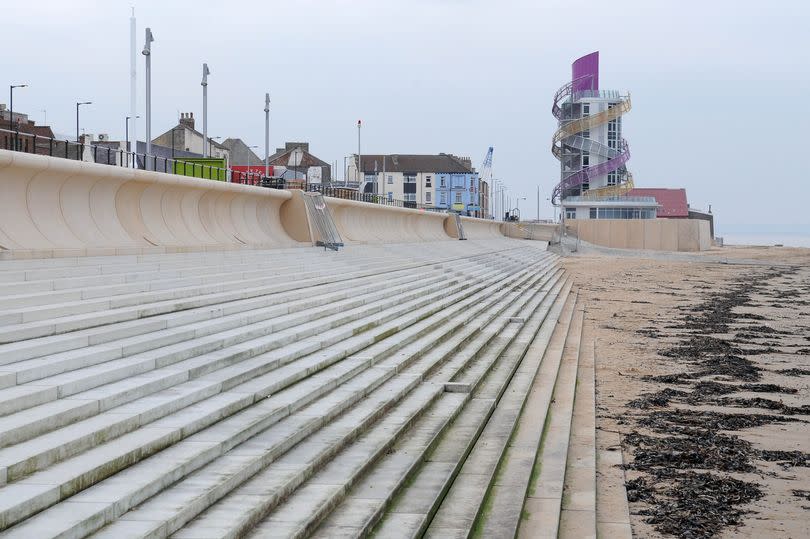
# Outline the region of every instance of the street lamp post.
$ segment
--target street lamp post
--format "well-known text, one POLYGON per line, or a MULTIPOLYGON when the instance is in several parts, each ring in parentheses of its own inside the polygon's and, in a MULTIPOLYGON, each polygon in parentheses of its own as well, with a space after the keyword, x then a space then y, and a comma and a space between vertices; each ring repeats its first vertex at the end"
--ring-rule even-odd
POLYGON ((527 197, 516 197, 516 212, 519 220, 520 218, 519 204, 520 200, 527 200, 527 197))
MULTIPOLYGON (((13 110, 14 112, 13 103, 13 92, 15 88, 24 88, 28 86, 27 84, 19 84, 17 85, 10 85, 10 106, 9 125, 11 129, 14 129, 13 116, 13 110)), ((15 129, 13 148, 15 150, 17 150, 17 141, 18 137, 15 129)))
POLYGON ((361 120, 358 120, 357 124, 358 134, 358 154, 357 173, 357 177, 358 187, 361 187, 361 176, 360 176, 362 168, 361 147, 361 120))
POLYGON ((145 115, 146 145, 144 164, 145 169, 147 165, 146 162, 148 154, 151 154, 151 44, 154 40, 153 35, 150 28, 145 28, 145 45, 142 53, 145 57, 145 80, 146 84, 145 101, 145 115))
MULTIPOLYGON (((207 88, 208 84, 207 79, 210 72, 207 63, 203 63, 203 74, 201 84, 203 91, 203 136, 204 142, 208 141, 207 130, 207 88)), ((210 157, 210 150, 209 145, 205 143, 203 157, 206 158, 210 157)))
MULTIPOLYGON (((129 132, 128 123, 132 116, 126 116, 125 125, 125 133, 126 131, 125 140, 126 140, 125 144, 127 155, 127 167, 129 167, 130 152, 129 141, 129 132)), ((137 114, 134 119, 141 118, 137 114)), ((137 141, 135 141, 135 142, 137 146, 137 141)))
POLYGON ((269 177, 269 124, 270 116, 269 118, 270 108, 270 100, 269 93, 266 93, 265 98, 265 109, 264 107, 265 116, 265 177, 269 177))
POLYGON ((540 187, 538 184, 537 189, 537 220, 539 223, 540 219, 540 187))
POLYGON ((88 101, 86 102, 76 102, 76 139, 77 143, 80 143, 80 128, 79 113, 79 109, 81 105, 88 105, 93 103, 88 101))

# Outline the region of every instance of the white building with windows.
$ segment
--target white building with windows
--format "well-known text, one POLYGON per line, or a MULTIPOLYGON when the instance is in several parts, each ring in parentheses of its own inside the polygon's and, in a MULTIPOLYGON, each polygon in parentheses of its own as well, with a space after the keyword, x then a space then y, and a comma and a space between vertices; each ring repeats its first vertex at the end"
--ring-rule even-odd
POLYGON ((358 156, 354 155, 348 167, 348 178, 360 178, 359 185, 361 192, 382 194, 392 200, 401 200, 416 206, 443 208, 468 214, 480 211, 478 175, 472 167, 470 159, 447 154, 423 155, 393 154, 389 155, 360 155, 360 169, 364 172, 358 176, 358 156))
POLYGON ((572 65, 571 80, 557 91, 553 99, 552 113, 558 121, 558 128, 553 137, 552 152, 560 162, 560 179, 552 194, 552 203, 562 206, 563 217, 581 219, 598 218, 639 219, 655 217, 655 200, 642 200, 636 196, 633 201, 621 199, 634 186, 626 165, 630 157, 629 145, 622 135, 622 116, 631 109, 630 95, 613 90, 604 90, 599 88, 599 53, 595 52, 577 59, 572 65), (589 198, 586 208, 584 198, 589 198))

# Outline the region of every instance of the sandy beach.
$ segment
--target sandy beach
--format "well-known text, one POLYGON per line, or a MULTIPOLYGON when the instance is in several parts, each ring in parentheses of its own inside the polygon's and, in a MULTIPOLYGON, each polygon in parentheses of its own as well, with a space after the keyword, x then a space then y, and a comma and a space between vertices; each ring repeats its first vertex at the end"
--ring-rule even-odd
POLYGON ((587 315, 596 327, 597 442, 605 450, 622 450, 634 537, 805 537, 810 505, 810 329, 810 248, 724 247, 693 255, 626 253, 583 250, 563 260, 586 301, 587 315))

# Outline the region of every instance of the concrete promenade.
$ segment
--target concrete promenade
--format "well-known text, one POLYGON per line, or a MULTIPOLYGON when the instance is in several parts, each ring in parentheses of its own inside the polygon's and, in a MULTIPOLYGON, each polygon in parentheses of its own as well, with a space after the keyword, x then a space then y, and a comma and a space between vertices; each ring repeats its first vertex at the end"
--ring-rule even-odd
MULTIPOLYGON (((593 344, 586 309, 545 242, 506 238, 494 222, 465 220, 466 241, 458 241, 443 215, 329 199, 346 246, 337 253, 312 247, 311 225, 293 193, 155 175, 132 208, 119 203, 121 194, 95 200, 114 181, 105 175, 90 188, 80 166, 67 181, 55 173, 63 160, 53 160, 45 177, 6 162, 11 175, 0 174, 0 194, 23 197, 31 231, 0 216, 6 259, 0 261, 0 537, 323 537, 376 535, 380 537, 596 537, 597 522, 596 469, 594 447, 593 344), (75 220, 119 222, 125 213, 146 230, 170 231, 142 244, 128 231, 113 241, 70 230, 60 239, 38 226, 50 204, 75 220), (212 226, 205 208, 230 208, 215 219, 221 230, 240 230, 240 215, 273 215, 279 228, 259 228, 255 244, 226 241, 191 245, 212 226), (172 201, 178 201, 184 219, 170 225, 172 201), (285 240, 268 248, 263 230, 285 240), (61 186, 56 195, 45 193, 55 183, 61 186), (190 237, 177 232, 182 220, 190 237)), ((628 537, 630 531, 616 526, 609 536, 628 537)))

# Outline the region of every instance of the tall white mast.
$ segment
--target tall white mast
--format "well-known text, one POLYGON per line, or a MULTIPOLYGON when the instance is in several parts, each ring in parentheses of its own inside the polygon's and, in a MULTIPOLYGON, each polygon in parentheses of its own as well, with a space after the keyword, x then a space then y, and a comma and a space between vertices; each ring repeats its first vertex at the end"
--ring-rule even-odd
MULTIPOLYGON (((130 127, 131 133, 127 133, 128 140, 132 141, 132 151, 137 152, 137 101, 137 73, 136 62, 137 58, 136 45, 136 21, 133 6, 130 21, 130 114, 131 122, 130 127)), ((135 160, 132 158, 132 166, 135 167, 135 160)), ((127 163, 129 167, 130 162, 128 156, 127 163)))

